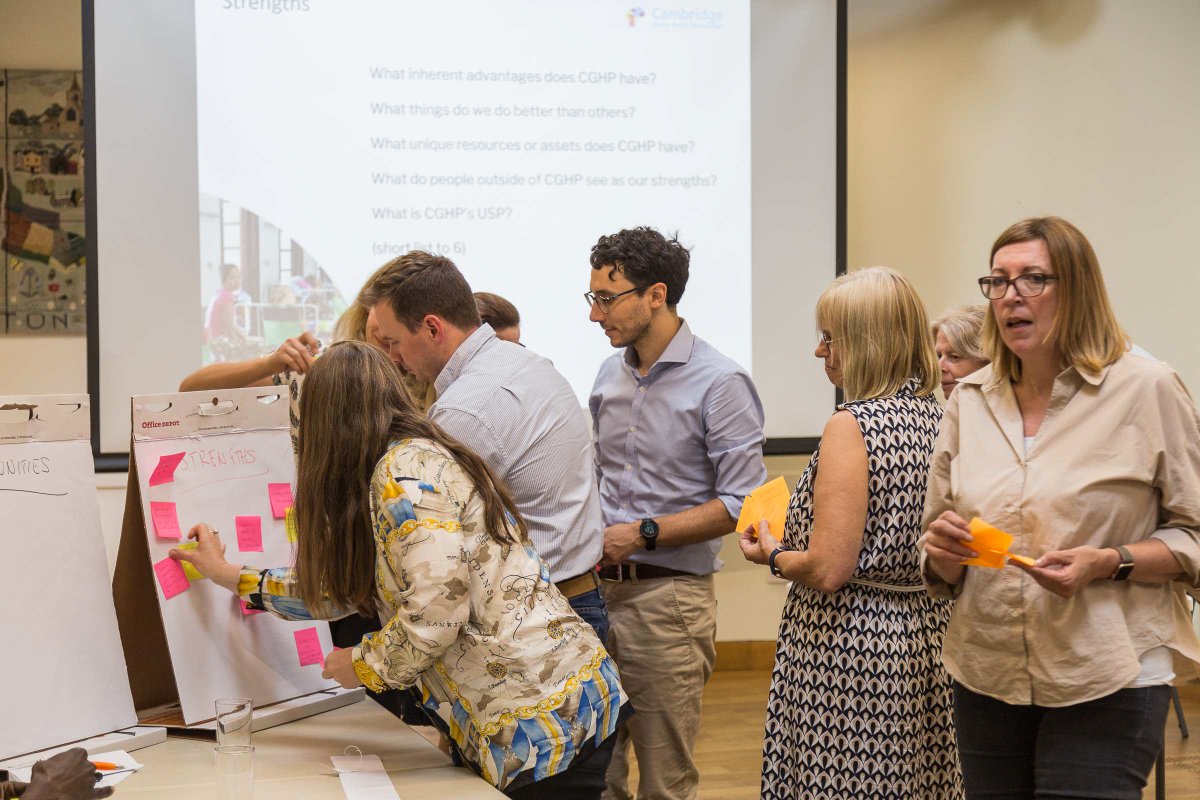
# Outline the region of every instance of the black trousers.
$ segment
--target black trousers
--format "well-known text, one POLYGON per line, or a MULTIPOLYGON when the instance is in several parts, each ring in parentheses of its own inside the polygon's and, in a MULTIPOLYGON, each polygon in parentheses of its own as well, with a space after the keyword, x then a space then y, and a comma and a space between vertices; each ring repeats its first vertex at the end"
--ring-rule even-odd
POLYGON ((1092 800, 1141 800, 1148 776, 1162 746, 1171 688, 1165 685, 1121 690, 1101 698, 1065 707, 1011 705, 977 693, 954 683, 955 724, 968 800, 1045 800, 1067 798, 1088 798, 1092 800))

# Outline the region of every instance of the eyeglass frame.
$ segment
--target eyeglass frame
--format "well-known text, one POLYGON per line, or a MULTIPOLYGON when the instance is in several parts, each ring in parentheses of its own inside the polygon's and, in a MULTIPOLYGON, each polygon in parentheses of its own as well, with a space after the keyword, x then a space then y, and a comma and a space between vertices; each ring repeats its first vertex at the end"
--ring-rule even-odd
POLYGON ((838 341, 824 331, 818 331, 818 344, 823 344, 827 347, 831 347, 833 343, 838 341))
POLYGON ((599 304, 602 313, 609 314, 614 301, 621 297, 637 291, 643 291, 651 285, 634 287, 608 297, 601 297, 590 291, 583 293, 584 298, 590 309, 599 304))
POLYGON ((1020 275, 1014 278, 1009 278, 996 275, 990 275, 979 278, 977 282, 984 297, 989 300, 996 300, 1003 299, 1007 294, 1011 286, 1019 297, 1028 298, 1039 296, 1044 292, 1047 284, 1058 280, 1058 276, 1051 274, 1034 272, 1020 275), (1018 281, 1028 282, 1030 278, 1040 279, 1041 285, 1038 291, 1027 294, 1022 292, 1018 285, 1018 281), (985 282, 998 286, 1000 282, 1004 282, 1004 290, 997 297, 990 294, 985 282))

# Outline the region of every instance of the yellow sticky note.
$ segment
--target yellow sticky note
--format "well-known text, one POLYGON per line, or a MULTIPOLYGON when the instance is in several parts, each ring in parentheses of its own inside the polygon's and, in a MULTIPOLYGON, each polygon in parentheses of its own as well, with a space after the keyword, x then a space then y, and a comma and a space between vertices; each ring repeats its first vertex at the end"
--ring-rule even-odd
POLYGON ((285 527, 287 539, 290 543, 296 543, 298 540, 298 529, 296 519, 294 506, 291 506, 286 509, 285 516, 285 527))
MULTIPOLYGON (((206 578, 191 562, 185 561, 180 562, 186 577, 191 581, 202 580, 206 578)), ((192 541, 178 545, 176 549, 183 550, 195 550, 198 546, 198 542, 192 541)))

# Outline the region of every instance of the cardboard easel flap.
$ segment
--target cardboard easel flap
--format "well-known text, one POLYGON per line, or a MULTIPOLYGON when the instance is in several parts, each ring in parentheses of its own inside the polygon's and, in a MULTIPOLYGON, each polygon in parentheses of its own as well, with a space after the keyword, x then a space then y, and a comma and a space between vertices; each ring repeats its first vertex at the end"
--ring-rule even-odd
POLYGON ((242 432, 253 430, 288 429, 288 387, 257 387, 136 396, 132 398, 133 441, 148 441, 242 432))
POLYGON ((0 396, 0 444, 40 441, 40 442, 90 440, 90 399, 87 395, 65 394, 30 396, 26 395, 0 396))

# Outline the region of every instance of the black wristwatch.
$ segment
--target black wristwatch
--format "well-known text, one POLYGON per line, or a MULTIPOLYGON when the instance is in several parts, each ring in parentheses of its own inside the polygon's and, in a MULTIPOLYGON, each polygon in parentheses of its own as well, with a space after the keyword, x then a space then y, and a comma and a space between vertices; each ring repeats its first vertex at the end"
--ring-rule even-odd
POLYGON ((1125 581, 1133 570, 1135 565, 1133 555, 1126 547, 1119 546, 1114 548, 1119 554, 1121 558, 1121 562, 1109 578, 1114 581, 1125 581))
POLYGON ((641 521, 639 528, 639 532, 644 541, 646 550, 651 551, 655 550, 658 535, 660 531, 658 523, 652 518, 646 518, 641 521))
POLYGON ((780 553, 788 551, 789 548, 778 546, 770 554, 768 560, 769 569, 772 575, 781 579, 786 579, 781 570, 777 567, 776 562, 777 557, 780 553))

